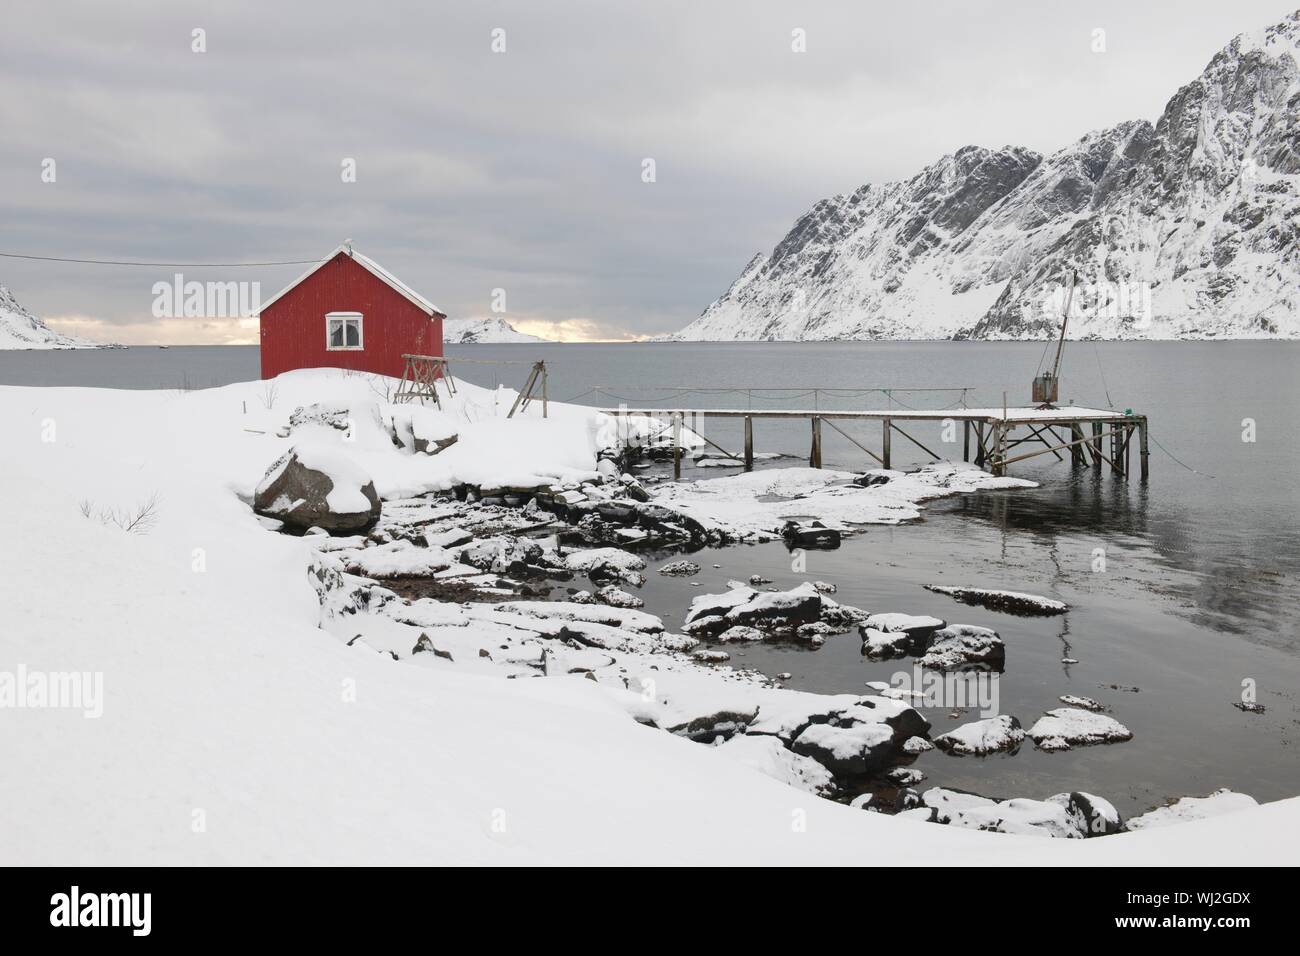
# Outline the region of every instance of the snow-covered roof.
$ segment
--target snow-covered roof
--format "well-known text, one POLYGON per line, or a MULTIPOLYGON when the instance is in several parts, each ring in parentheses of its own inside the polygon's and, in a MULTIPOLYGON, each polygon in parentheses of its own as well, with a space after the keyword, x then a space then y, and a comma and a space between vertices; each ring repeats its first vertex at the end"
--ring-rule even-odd
POLYGON ((393 289, 430 315, 446 316, 445 312, 400 280, 373 260, 355 250, 345 243, 336 248, 327 256, 269 299, 261 303, 259 314, 309 277, 341 253, 347 255, 393 289))

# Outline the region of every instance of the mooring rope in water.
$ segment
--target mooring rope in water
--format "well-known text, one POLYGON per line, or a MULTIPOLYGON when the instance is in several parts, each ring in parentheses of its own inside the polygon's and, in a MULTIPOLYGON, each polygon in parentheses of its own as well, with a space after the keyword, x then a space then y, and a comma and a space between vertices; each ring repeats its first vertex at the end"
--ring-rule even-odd
POLYGON ((1092 342, 1103 387, 1106 397, 1108 408, 1115 409, 1110 395, 1096 338, 1092 342))
POLYGON ((1175 456, 1159 442, 1151 431, 1149 424, 1147 430, 1148 438, 1169 457, 1178 464, 1187 470, 1200 476, 1217 480, 1217 476, 1202 472, 1196 469, 1182 461, 1175 456))

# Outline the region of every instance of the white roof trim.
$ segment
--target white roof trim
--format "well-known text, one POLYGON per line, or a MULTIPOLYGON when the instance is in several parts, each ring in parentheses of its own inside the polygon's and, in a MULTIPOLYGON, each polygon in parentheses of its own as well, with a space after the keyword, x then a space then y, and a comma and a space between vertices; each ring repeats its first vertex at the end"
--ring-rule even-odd
POLYGON ((344 245, 340 245, 327 256, 269 299, 261 303, 258 315, 290 291, 299 285, 340 253, 347 254, 374 275, 425 312, 432 315, 446 316, 445 312, 398 279, 370 258, 344 245))

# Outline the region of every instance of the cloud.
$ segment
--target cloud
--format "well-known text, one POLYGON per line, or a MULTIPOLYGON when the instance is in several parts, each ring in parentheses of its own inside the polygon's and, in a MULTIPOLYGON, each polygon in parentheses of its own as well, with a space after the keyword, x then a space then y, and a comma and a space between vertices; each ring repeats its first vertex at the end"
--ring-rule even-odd
MULTIPOLYGON (((1288 13, 1291 0, 1188 0, 1174 17, 1161 5, 1099 0, 1080 10, 1028 0, 944 0, 912 5, 830 3, 796 6, 777 0, 613 4, 599 0, 437 5, 405 0, 382 6, 229 0, 218 6, 68 0, 7 8, 0 76, 0 182, 5 193, 5 251, 58 256, 204 262, 298 259, 324 255, 346 237, 457 318, 484 312, 495 287, 508 289, 512 309, 574 335, 614 339, 676 330, 724 291, 754 252, 770 250, 799 215, 824 196, 904 177, 967 143, 1057 149, 1090 129, 1157 113, 1235 33, 1260 27, 1288 13), (1092 30, 1107 29, 1107 53, 1091 53, 1092 30), (492 53, 490 30, 506 29, 507 52, 492 53), (207 30, 207 52, 191 52, 193 28, 207 30), (791 52, 791 30, 807 32, 807 53, 791 52), (641 182, 641 161, 656 159, 657 182, 641 182), (57 160, 57 182, 41 182, 40 163, 57 160), (342 182, 341 162, 356 160, 357 182, 342 182)), ((157 276, 138 269, 2 261, 0 279, 37 314, 95 317, 121 333, 192 343, 219 334, 196 326, 160 323, 152 334, 139 328, 143 297, 157 276)), ((200 277, 279 288, 301 271, 289 266, 200 277)))
POLYGON ((618 325, 586 318, 549 319, 544 318, 510 320, 510 324, 518 331, 551 341, 577 343, 586 342, 626 342, 642 340, 645 336, 633 333, 618 325))
POLYGON ((102 344, 147 345, 187 344, 192 345, 256 345, 260 341, 256 320, 235 318, 187 319, 155 319, 150 317, 133 321, 109 322, 102 318, 83 315, 46 316, 45 323, 54 330, 69 335, 85 338, 102 344))

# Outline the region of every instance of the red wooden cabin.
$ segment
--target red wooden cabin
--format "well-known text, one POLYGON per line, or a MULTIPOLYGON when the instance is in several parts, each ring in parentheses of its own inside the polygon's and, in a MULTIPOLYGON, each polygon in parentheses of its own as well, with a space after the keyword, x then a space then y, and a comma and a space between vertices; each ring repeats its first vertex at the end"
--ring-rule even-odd
POLYGON ((404 371, 403 353, 443 355, 443 312, 387 271, 345 243, 326 259, 263 304, 259 312, 261 371, 264 380, 293 369, 323 367, 343 368, 400 377, 404 371))

